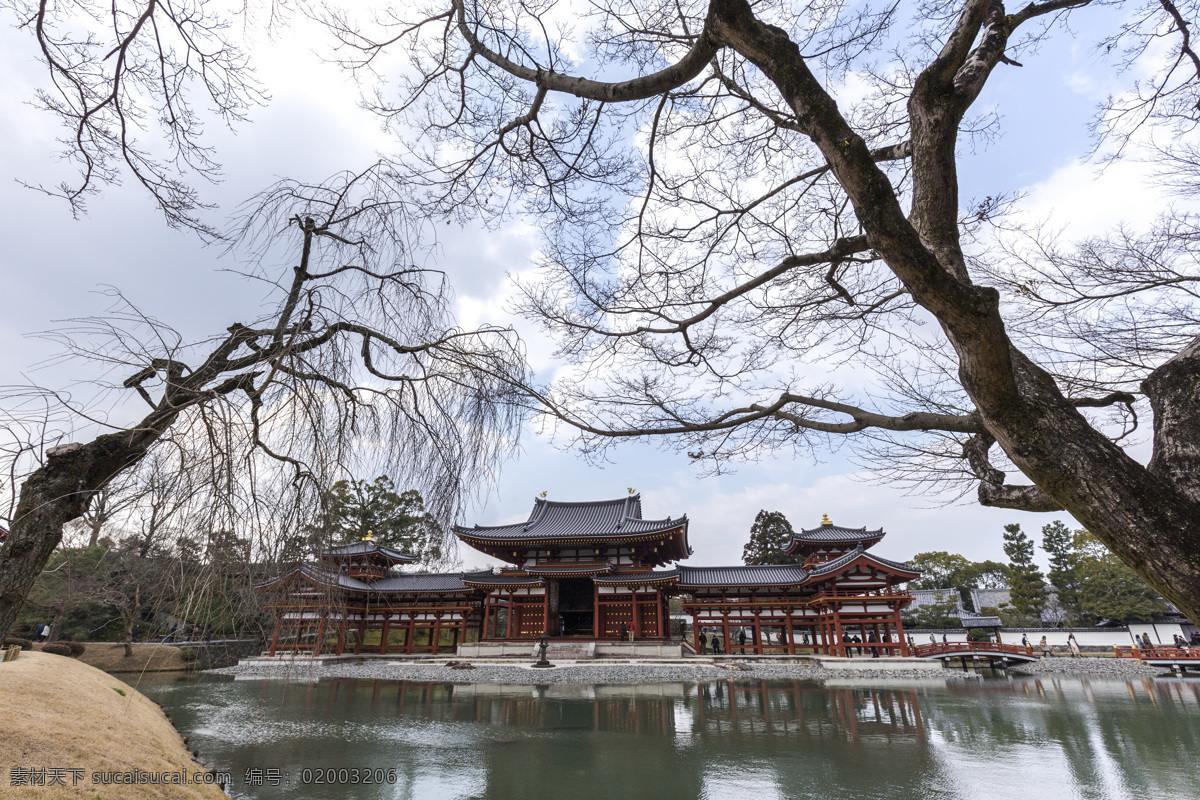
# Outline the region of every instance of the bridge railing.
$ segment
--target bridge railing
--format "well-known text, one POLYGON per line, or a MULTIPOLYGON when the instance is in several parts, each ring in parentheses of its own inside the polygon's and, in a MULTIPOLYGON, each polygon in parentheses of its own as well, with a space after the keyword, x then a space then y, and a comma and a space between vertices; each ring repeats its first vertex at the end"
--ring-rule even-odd
POLYGON ((1173 647, 1140 648, 1132 646, 1121 646, 1113 645, 1115 656, 1119 658, 1150 659, 1193 660, 1200 662, 1200 648, 1190 648, 1186 649, 1173 647))
POLYGON ((916 645, 913 649, 913 656, 923 657, 959 653, 989 653, 1034 656, 1033 647, 991 642, 971 642, 948 642, 921 644, 916 645))

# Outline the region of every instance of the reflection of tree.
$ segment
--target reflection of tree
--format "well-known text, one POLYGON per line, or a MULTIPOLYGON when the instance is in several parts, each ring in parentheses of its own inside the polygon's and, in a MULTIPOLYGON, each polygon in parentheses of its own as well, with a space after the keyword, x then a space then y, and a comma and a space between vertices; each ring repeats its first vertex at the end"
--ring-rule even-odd
POLYGON ((1181 764, 1190 763, 1200 748, 1200 688, 1176 682, 1098 680, 1064 677, 952 688, 950 702, 925 703, 927 726, 938 731, 937 743, 949 768, 965 757, 989 752, 996 761, 1019 760, 1036 751, 1039 769, 1057 775, 1062 781, 1055 794, 1085 797, 1135 796, 1156 797, 1179 797, 1179 772, 1181 764), (1120 786, 1113 784, 1114 776, 1120 776, 1120 786))

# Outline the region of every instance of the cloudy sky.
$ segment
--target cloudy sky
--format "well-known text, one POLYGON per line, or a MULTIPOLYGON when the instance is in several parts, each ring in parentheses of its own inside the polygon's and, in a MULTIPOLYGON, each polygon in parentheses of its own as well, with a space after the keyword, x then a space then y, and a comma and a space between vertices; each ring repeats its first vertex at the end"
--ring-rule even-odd
MULTIPOLYGON (((22 187, 18 181, 53 184, 69 175, 56 155, 57 122, 29 104, 44 79, 30 35, 12 29, 7 18, 0 34, 0 210, 3 228, 0 279, 4 300, 0 323, 0 386, 34 382, 64 385, 71 377, 38 367, 52 346, 28 335, 56 327, 62 320, 102 312, 108 303, 99 290, 113 285, 146 310, 189 335, 206 335, 254 315, 263 299, 261 290, 225 270, 235 265, 188 234, 166 229, 146 195, 131 187, 112 187, 90 201, 88 216, 73 220, 65 203, 22 187)), ((880 554, 903 559, 923 550, 946 549, 977 559, 1002 559, 1001 528, 1014 521, 1033 531, 1057 517, 989 509, 967 502, 946 506, 939 498, 911 497, 876 483, 837 453, 817 462, 781 457, 739 467, 733 474, 701 478, 685 457, 640 444, 623 446, 601 470, 531 432, 523 437, 521 457, 507 465, 493 490, 465 523, 492 524, 524 518, 539 492, 561 500, 608 498, 639 490, 648 516, 688 515, 697 564, 736 563, 757 510, 782 510, 795 526, 812 527, 826 512, 838 524, 883 526, 889 534, 880 554)), ((999 67, 981 100, 1003 115, 1003 136, 984 150, 964 154, 962 178, 964 199, 1024 189, 1031 212, 1085 236, 1123 220, 1145 224, 1164 203, 1138 163, 1100 171, 1079 159, 1087 150, 1086 122, 1112 86, 1112 74, 1090 48, 1085 27, 1074 45, 1068 38, 1024 60, 1025 68, 999 67)), ((280 176, 318 180, 337 170, 363 166, 390 143, 373 118, 358 108, 356 86, 314 53, 324 45, 318 31, 298 23, 277 39, 257 44, 256 64, 273 100, 233 132, 214 126, 210 133, 226 171, 224 182, 204 188, 205 197, 227 211, 280 176)), ((446 230, 438 260, 455 288, 460 322, 509 322, 504 311, 510 275, 526 271, 538 244, 537 229, 516 223, 503 231, 446 230)), ((524 326, 535 368, 545 375, 553 369, 549 346, 524 326)), ((466 552, 467 563, 484 563, 466 552)))

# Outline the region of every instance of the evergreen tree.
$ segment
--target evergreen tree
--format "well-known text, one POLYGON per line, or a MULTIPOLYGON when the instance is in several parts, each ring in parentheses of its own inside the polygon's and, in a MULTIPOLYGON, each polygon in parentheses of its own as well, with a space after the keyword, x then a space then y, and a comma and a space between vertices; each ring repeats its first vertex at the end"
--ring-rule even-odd
POLYGON ((1153 617, 1166 611, 1166 607, 1159 594, 1116 557, 1086 530, 1079 530, 1074 533, 1073 544, 1077 557, 1076 569, 1079 580, 1078 596, 1081 608, 1085 614, 1093 617, 1128 623, 1150 621, 1153 617))
POLYGON ((1042 548, 1048 554, 1050 562, 1049 581, 1057 589, 1057 603, 1067 622, 1074 624, 1084 623, 1084 616, 1079 605, 1079 577, 1078 573, 1079 555, 1074 548, 1074 535, 1061 521, 1057 520, 1042 527, 1042 548))
POLYGON ((1033 541, 1022 532, 1019 524, 1004 525, 1005 532, 1003 549, 1009 560, 1010 607, 1014 613, 1032 624, 1038 623, 1045 603, 1045 582, 1041 572, 1033 560, 1035 546, 1033 541))
POLYGON ((931 551, 916 554, 911 562, 922 573, 922 577, 910 584, 910 588, 930 590, 961 587, 963 574, 971 567, 971 562, 964 556, 943 551, 931 551))
POLYGON ((781 512, 760 510, 757 515, 750 531, 750 538, 743 551, 743 560, 746 565, 799 563, 799 557, 787 555, 786 551, 793 539, 794 533, 792 526, 781 512))
POLYGON ((432 564, 442 560, 445 536, 441 527, 425 510, 421 493, 411 489, 397 494, 393 481, 387 476, 379 476, 373 482, 363 479, 337 481, 327 494, 327 511, 325 528, 335 540, 342 542, 360 541, 370 533, 380 544, 416 555, 421 563, 432 564))

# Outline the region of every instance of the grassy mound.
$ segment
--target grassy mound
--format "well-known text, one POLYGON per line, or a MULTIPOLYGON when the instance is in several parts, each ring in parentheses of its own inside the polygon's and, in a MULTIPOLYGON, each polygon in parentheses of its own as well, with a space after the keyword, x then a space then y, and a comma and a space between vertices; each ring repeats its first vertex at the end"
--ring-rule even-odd
POLYGON ((14 662, 0 663, 0 734, 4 758, 0 768, 0 798, 87 798, 91 800, 218 800, 226 796, 214 785, 93 785, 92 772, 185 772, 189 775, 204 771, 190 756, 182 740, 157 705, 120 680, 76 659, 36 652, 22 653, 14 662), (12 785, 12 768, 76 768, 82 770, 82 779, 73 787, 70 771, 65 774, 65 786, 28 787, 12 785))

